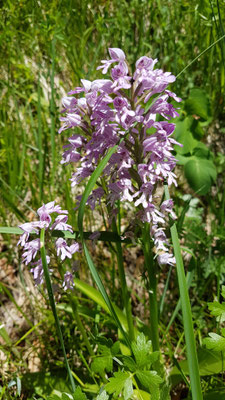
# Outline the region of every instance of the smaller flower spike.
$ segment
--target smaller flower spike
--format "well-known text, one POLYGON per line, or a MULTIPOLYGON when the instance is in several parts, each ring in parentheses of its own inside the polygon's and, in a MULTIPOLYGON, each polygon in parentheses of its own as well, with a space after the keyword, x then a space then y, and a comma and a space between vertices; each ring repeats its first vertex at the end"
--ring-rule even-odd
MULTIPOLYGON (((23 261, 26 265, 30 264, 32 266, 31 271, 33 273, 35 284, 38 285, 43 283, 43 270, 41 258, 35 260, 38 254, 40 258, 40 239, 38 238, 29 241, 30 235, 36 235, 40 236, 40 232, 43 227, 46 231, 48 230, 69 231, 73 233, 72 227, 67 224, 68 216, 68 210, 62 210, 60 206, 55 204, 55 200, 46 204, 43 204, 37 211, 40 220, 23 224, 19 226, 24 232, 17 243, 22 246, 24 250, 22 255, 23 261), (51 214, 59 214, 56 218, 52 218, 51 214)), ((79 251, 79 244, 75 242, 69 246, 64 238, 60 238, 55 241, 57 255, 64 261, 66 257, 71 259, 73 254, 79 251)), ((46 256, 47 263, 49 264, 51 260, 49 256, 46 256)))

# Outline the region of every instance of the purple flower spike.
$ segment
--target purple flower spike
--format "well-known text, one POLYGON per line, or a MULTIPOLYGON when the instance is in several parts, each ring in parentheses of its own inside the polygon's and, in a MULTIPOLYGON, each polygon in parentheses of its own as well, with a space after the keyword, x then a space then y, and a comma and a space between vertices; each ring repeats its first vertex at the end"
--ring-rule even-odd
MULTIPOLYGON (((98 186, 88 197, 87 203, 93 211, 103 200, 110 209, 109 223, 115 218, 118 200, 132 204, 137 208, 137 218, 150 224, 149 233, 152 238, 158 259, 161 264, 173 263, 173 256, 168 253, 169 244, 163 228, 168 220, 168 215, 175 219, 172 201, 165 202, 159 207, 157 198, 158 188, 165 181, 170 185, 177 185, 174 169, 177 161, 173 155, 174 145, 180 145, 172 136, 176 125, 169 120, 178 116, 178 109, 173 105, 174 101, 182 101, 177 95, 168 89, 168 85, 176 80, 176 76, 155 67, 158 60, 146 56, 140 57, 136 62, 136 68, 132 77, 128 75, 130 70, 123 50, 116 48, 109 48, 110 59, 102 61, 98 69, 105 75, 108 71, 111 79, 81 80, 81 87, 69 92, 75 97, 64 97, 63 104, 66 113, 61 119, 63 124, 59 132, 72 128, 75 133, 64 148, 62 164, 79 163, 71 179, 71 186, 74 187, 87 178, 95 171, 96 167, 111 147, 117 145, 117 150, 111 157, 103 172, 104 182, 104 187, 98 186)), ((52 229, 63 229, 64 219, 60 217, 52 226, 52 229)), ((60 254, 70 253, 65 243, 61 241, 60 254)), ((79 203, 81 196, 76 197, 79 203)), ((27 240, 24 235, 22 242, 27 240)))

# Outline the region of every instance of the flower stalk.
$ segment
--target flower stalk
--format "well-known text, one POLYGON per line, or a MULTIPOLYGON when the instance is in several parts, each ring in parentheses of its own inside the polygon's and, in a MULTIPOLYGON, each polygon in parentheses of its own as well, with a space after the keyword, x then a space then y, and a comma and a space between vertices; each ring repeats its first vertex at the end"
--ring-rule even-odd
POLYGON ((51 308, 52 310, 55 321, 57 333, 61 346, 65 362, 65 364, 68 374, 72 389, 73 392, 75 392, 76 388, 69 365, 67 357, 62 333, 58 316, 55 303, 49 271, 46 258, 45 243, 45 228, 42 228, 40 234, 40 248, 42 264, 43 267, 46 284, 49 299, 51 308))
POLYGON ((148 286, 149 296, 149 300, 150 322, 150 336, 152 343, 153 351, 159 351, 159 341, 158 318, 158 314, 157 291, 157 277, 156 272, 157 274, 156 264, 153 259, 152 242, 150 238, 149 231, 149 224, 145 223, 143 228, 142 235, 142 243, 145 261, 145 267, 147 271, 148 275, 149 287, 148 286))
MULTIPOLYGON (((132 312, 131 305, 131 299, 130 294, 128 290, 125 273, 123 259, 122 247, 120 242, 116 242, 117 258, 118 269, 119 275, 120 283, 122 294, 122 299, 126 314, 128 326, 128 332, 131 342, 135 340, 134 328, 132 312)), ((113 231, 118 234, 117 226, 114 218, 113 225, 113 231)))

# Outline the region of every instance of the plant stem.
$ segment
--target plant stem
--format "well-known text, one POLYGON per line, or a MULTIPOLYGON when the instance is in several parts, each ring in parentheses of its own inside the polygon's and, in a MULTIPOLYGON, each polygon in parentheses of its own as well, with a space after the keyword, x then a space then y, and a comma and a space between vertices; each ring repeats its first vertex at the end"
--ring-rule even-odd
MULTIPOLYGON (((130 294, 128 290, 125 273, 123 261, 123 256, 121 243, 117 241, 116 245, 116 249, 118 269, 121 288, 122 294, 123 305, 125 309, 126 313, 129 335, 131 341, 134 341, 135 339, 134 329, 133 318, 131 307, 131 298, 130 294)), ((115 219, 113 219, 112 228, 113 226, 113 231, 118 234, 117 225, 115 221, 115 219)))
POLYGON ((76 388, 69 365, 66 354, 63 337, 57 312, 52 288, 48 267, 46 259, 45 242, 45 228, 41 229, 40 240, 40 247, 42 263, 43 268, 44 272, 45 278, 48 294, 49 299, 53 314, 55 321, 57 333, 59 338, 64 357, 66 367, 69 377, 72 388, 72 391, 75 392, 76 388))
MULTIPOLYGON (((190 378, 192 394, 192 400, 202 400, 202 395, 198 363, 196 347, 194 333, 192 317, 191 308, 187 285, 182 257, 180 247, 177 231, 176 225, 174 222, 170 229, 174 249, 174 253, 176 260, 176 264, 178 280, 181 302, 183 318, 184 330, 185 337, 187 349, 187 358, 189 369, 190 378)), ((168 187, 167 185, 164 185, 166 201, 170 199, 168 187)))
POLYGON ((142 242, 145 261, 145 266, 148 273, 149 283, 149 299, 150 321, 150 333, 153 349, 153 351, 159 351, 159 344, 158 321, 158 314, 157 293, 157 289, 156 264, 154 263, 152 249, 152 244, 150 238, 150 228, 148 223, 145 223, 143 230, 142 238, 142 242))

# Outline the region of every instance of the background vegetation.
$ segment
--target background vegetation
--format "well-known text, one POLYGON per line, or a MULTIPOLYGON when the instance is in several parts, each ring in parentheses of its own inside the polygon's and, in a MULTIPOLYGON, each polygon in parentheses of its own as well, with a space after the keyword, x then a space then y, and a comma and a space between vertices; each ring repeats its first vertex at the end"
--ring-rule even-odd
MULTIPOLYGON (((143 54, 159 60, 157 67, 178 76, 173 89, 183 100, 175 137, 185 145, 182 150, 177 149, 179 186, 172 194, 179 217, 178 228, 181 239, 191 296, 196 338, 199 348, 203 349, 203 339, 211 332, 221 333, 221 313, 216 323, 207 306, 207 302, 220 301, 221 286, 225 278, 224 242, 225 162, 224 88, 225 84, 225 37, 193 63, 180 75, 181 71, 199 54, 224 35, 225 9, 225 0, 182 1, 112 0, 13 1, 5 0, 1 5, 1 16, 0 57, 1 61, 0 150, 0 225, 13 226, 34 218, 34 212, 42 203, 56 199, 70 211, 73 228, 77 229, 74 208, 76 194, 71 192, 69 178, 72 170, 60 167, 62 148, 66 138, 58 135, 61 96, 79 84, 81 78, 94 79, 102 75, 96 69, 102 59, 106 58, 108 47, 119 47, 123 49, 131 65, 143 54)), ((35 289, 19 260, 15 237, 4 234, 1 241, 1 305, 0 324, 2 371, 0 399, 22 398, 29 399, 49 395, 52 387, 62 389, 65 382, 61 368, 63 363, 55 332, 53 317, 46 305, 46 294, 35 289), (16 311, 11 326, 6 310, 16 311), (53 374, 47 375, 52 368, 57 371, 53 374), (23 391, 19 390, 21 379, 23 391), (18 287, 22 294, 18 295, 18 287)), ((186 366, 182 366, 183 382, 178 384, 176 380, 180 367, 177 362, 184 359, 182 321, 179 309, 172 315, 179 298, 175 272, 168 269, 161 273, 161 295, 165 295, 165 301, 161 303, 161 332, 163 351, 169 369, 172 360, 178 369, 174 372, 174 389, 172 395, 174 400, 187 397, 186 366)), ((63 294, 58 291, 60 317, 63 321, 66 345, 76 373, 81 382, 91 381, 93 394, 96 380, 94 369, 90 370, 85 347, 63 294)), ((128 247, 125 251, 128 277, 133 288, 132 297, 134 314, 144 321, 147 317, 144 286, 140 268, 143 256, 138 247, 128 247)), ((91 340, 97 344, 103 330, 106 336, 113 327, 112 322, 97 302, 93 304, 82 290, 76 294, 79 300, 79 312, 88 328, 91 340)), ((205 399, 224 397, 223 372, 224 368, 221 353, 225 348, 224 344, 220 351, 215 352, 211 361, 203 353, 201 372, 205 399), (217 397, 209 397, 212 390, 217 392, 217 397)), ((114 262, 109 260, 109 248, 99 247, 95 254, 100 266, 102 276, 116 303, 120 301, 120 295, 116 290, 114 262)), ((91 283, 86 266, 81 257, 81 265, 76 277, 91 283)), ((87 230, 95 230, 96 217, 86 214, 87 230)), ((102 355, 109 348, 103 346, 102 355)))

